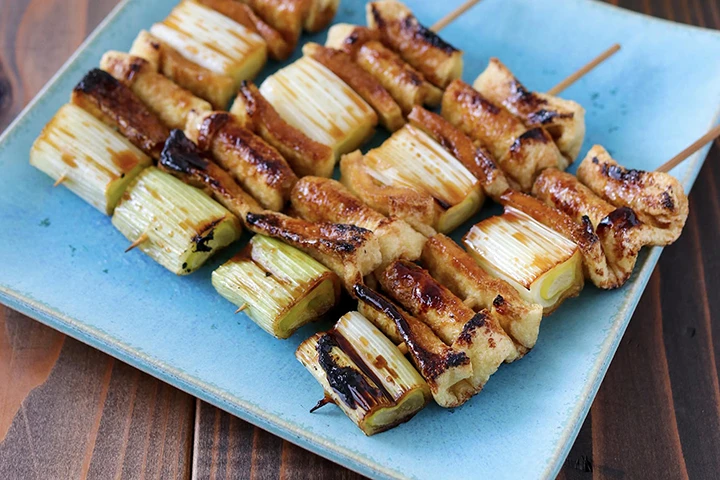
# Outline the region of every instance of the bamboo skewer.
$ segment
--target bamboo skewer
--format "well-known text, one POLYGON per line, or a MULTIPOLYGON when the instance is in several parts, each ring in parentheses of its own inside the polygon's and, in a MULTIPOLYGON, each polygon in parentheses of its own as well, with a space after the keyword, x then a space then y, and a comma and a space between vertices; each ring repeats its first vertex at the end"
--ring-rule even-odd
POLYGON ((239 307, 234 313, 237 314, 247 309, 249 305, 246 303, 245 303, 239 307))
POLYGON ((65 174, 63 174, 54 182, 53 187, 53 188, 57 187, 67 180, 68 178, 69 177, 65 174))
POLYGON ((436 33, 444 28, 479 2, 481 0, 468 0, 463 4, 459 7, 449 13, 431 26, 430 30, 436 33))
POLYGON ((684 161, 699 150, 708 143, 720 137, 720 124, 709 131, 677 155, 656 169, 657 172, 669 172, 670 170, 684 161))
POLYGON ((140 245, 144 242, 148 240, 148 234, 149 233, 145 232, 142 234, 133 242, 131 244, 125 251, 125 253, 127 253, 140 245))
POLYGON ((549 95, 556 95, 563 91, 578 80, 621 49, 620 44, 616 44, 598 56, 587 64, 546 92, 549 95))

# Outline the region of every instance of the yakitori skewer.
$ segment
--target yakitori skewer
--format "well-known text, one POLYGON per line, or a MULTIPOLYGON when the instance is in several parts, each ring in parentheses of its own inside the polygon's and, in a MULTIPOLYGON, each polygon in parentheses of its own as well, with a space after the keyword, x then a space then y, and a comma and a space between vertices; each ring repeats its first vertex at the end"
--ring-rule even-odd
POLYGON ((455 20, 479 2, 481 0, 469 0, 454 10, 450 12, 430 27, 430 30, 437 33, 455 20))
POLYGON ((615 44, 582 67, 570 75, 546 92, 549 95, 555 96, 559 94, 595 68, 610 57, 619 51, 621 48, 621 44, 615 44))
POLYGON ((656 169, 655 172, 668 172, 694 154, 708 143, 720 137, 720 125, 713 128, 700 138, 677 155, 656 169))

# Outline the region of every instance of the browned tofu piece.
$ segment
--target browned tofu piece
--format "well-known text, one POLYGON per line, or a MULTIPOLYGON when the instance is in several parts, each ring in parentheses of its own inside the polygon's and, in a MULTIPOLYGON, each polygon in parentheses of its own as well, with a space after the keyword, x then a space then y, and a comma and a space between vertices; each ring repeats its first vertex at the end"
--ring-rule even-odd
POLYGON ((329 25, 337 12, 341 0, 312 0, 310 8, 304 22, 304 29, 309 32, 314 33, 321 31, 329 25))
POLYGON ((516 342, 519 353, 523 354, 534 347, 538 337, 540 324, 544 310, 541 305, 526 302, 511 285, 504 281, 494 277, 481 268, 472 257, 450 238, 439 233, 427 240, 422 256, 422 264, 434 278, 462 300, 464 304, 475 311, 486 309, 492 312, 505 332, 516 342))
POLYGON ((184 127, 190 112, 202 112, 212 110, 212 106, 206 101, 193 95, 190 91, 186 90, 153 69, 152 65, 142 58, 120 52, 110 51, 103 55, 101 62, 101 68, 130 88, 165 125, 172 129, 184 127))
POLYGON ((678 239, 689 215, 688 198, 678 180, 668 173, 660 172, 650 172, 625 168, 617 163, 601 145, 594 145, 578 168, 577 178, 603 199, 617 207, 631 207, 640 221, 653 230, 653 245, 669 245, 678 239))
POLYGON ((288 45, 290 51, 294 50, 297 45, 304 23, 313 7, 314 0, 241 0, 245 3, 250 6, 255 13, 264 21, 280 33, 288 45))
POLYGON ((260 35, 267 44, 270 57, 277 60, 284 60, 288 58, 292 52, 293 48, 277 30, 264 21, 257 15, 253 11, 249 6, 237 0, 194 0, 226 16, 250 30, 260 35))
POLYGON ((159 159, 165 140, 169 136, 169 131, 162 123, 128 87, 121 83, 110 74, 100 69, 93 69, 85 75, 73 90, 71 101, 122 134, 132 143, 153 158, 159 159))
POLYGON ((394 262, 377 275, 382 288, 403 307, 423 322, 446 344, 459 351, 465 352, 471 360, 473 374, 468 380, 476 392, 479 392, 491 376, 503 362, 510 358, 516 358, 518 353, 514 343, 505 333, 494 317, 486 310, 476 313, 445 287, 441 285, 425 270, 410 262, 399 260, 394 262))
POLYGON ((339 182, 325 178, 308 176, 299 180, 291 194, 291 202, 294 212, 307 221, 349 224, 364 228, 373 232, 378 239, 383 259, 383 264, 386 265, 397 259, 415 260, 419 258, 426 238, 401 219, 389 218, 371 208, 339 182))
POLYGON ((371 41, 380 41, 380 36, 378 31, 362 26, 344 23, 340 23, 334 25, 329 29, 325 45, 326 47, 344 51, 349 54, 355 59, 361 47, 371 41))
POLYGON ((550 133, 562 153, 571 163, 577 158, 583 143, 585 132, 585 109, 576 102, 538 92, 529 91, 497 58, 491 58, 488 66, 484 72, 478 76, 473 85, 475 89, 495 104, 502 105, 513 114, 519 117, 528 128, 543 127, 550 133))
POLYGON ((158 165, 161 169, 188 184, 204 191, 244 222, 246 215, 251 212, 260 212, 262 209, 258 203, 236 183, 232 176, 213 161, 206 152, 202 152, 181 130, 173 130, 166 142, 158 165))
POLYGON ((206 112, 189 119, 185 132, 202 150, 210 151, 217 162, 235 178, 264 208, 276 211, 282 210, 288 200, 297 178, 285 160, 277 150, 247 129, 243 127, 228 112, 206 112))
POLYGON ((195 95, 210 102, 215 109, 225 109, 228 105, 235 92, 235 80, 228 75, 214 72, 187 59, 175 49, 148 32, 143 30, 138 34, 130 50, 130 54, 144 59, 150 63, 154 69, 168 78, 181 87, 186 89, 195 95))
POLYGON ((303 251, 336 273, 343 281, 346 288, 351 292, 354 285, 363 282, 363 277, 371 273, 381 265, 382 259, 377 238, 368 230, 351 225, 320 222, 310 222, 274 212, 248 213, 245 218, 248 229, 256 233, 276 238, 303 251))
POLYGON ((251 129, 279 151, 287 161, 298 176, 312 175, 326 177, 331 177, 335 164, 335 157, 332 148, 311 139, 301 131, 287 123, 264 97, 252 82, 244 82, 230 111, 242 123, 251 129))
POLYGON ((615 272, 617 287, 625 283, 632 273, 640 250, 643 246, 655 244, 652 229, 642 223, 631 208, 627 207, 616 208, 596 195, 573 175, 554 169, 547 169, 537 178, 532 191, 534 196, 564 212, 580 224, 588 222, 592 225, 601 241, 608 265, 615 272))
POLYGON ((486 146, 510 180, 516 184, 522 191, 529 191, 536 176, 544 169, 553 167, 563 169, 568 165, 567 159, 561 154, 550 135, 542 128, 527 129, 520 120, 503 107, 492 102, 461 80, 455 80, 448 87, 443 96, 442 105, 442 116, 473 139, 486 146))
POLYGON ((415 106, 408 117, 409 122, 423 131, 430 136, 463 164, 480 182, 486 194, 497 201, 502 194, 510 187, 504 174, 498 166, 489 151, 479 145, 475 145, 469 137, 441 116, 431 112, 419 106, 415 106))
POLYGON ((428 326, 403 310, 387 298, 365 285, 357 284, 354 288, 355 295, 358 299, 358 311, 371 321, 391 339, 395 338, 397 343, 404 342, 416 367, 428 384, 435 400, 441 407, 452 408, 464 404, 476 391, 469 381, 473 371, 470 359, 465 352, 456 350, 439 339, 428 326))
POLYGON ((354 62, 351 56, 347 52, 326 47, 311 42, 303 45, 303 54, 312 58, 322 64, 329 69, 351 87, 356 92, 375 110, 382 125, 392 132, 403 126, 405 122, 401 109, 390 94, 379 82, 376 78, 354 62))
POLYGON ((421 72, 432 84, 444 89, 452 81, 461 77, 463 68, 462 52, 450 45, 429 29, 420 24, 409 8, 397 1, 385 0, 366 4, 367 23, 369 27, 378 31, 382 42, 400 54, 404 60, 421 72))

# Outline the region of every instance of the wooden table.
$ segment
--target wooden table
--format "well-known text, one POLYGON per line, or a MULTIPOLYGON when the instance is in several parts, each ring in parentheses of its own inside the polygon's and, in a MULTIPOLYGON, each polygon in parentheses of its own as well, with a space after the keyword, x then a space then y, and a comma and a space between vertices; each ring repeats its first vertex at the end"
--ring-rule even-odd
MULTIPOLYGON (((129 478, 355 478, 359 476, 250 425, 106 355, 0 305, 0 479, 129 478)), ((683 237, 663 254, 561 474, 560 478, 717 478, 720 473, 720 393, 717 365, 720 361, 720 213, 720 149, 715 145, 691 194, 691 214, 683 237)), ((0 0, 0 130, 4 129, 113 6, 117 0, 0 0)), ((720 29, 720 0, 614 0, 614 4, 685 23, 720 29)))

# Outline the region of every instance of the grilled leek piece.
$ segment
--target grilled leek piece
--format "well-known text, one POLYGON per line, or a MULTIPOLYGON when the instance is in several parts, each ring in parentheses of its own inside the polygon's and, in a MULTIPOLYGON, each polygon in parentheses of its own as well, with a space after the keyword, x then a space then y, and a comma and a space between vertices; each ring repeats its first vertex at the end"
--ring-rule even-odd
POLYGON ((138 245, 138 248, 158 263, 177 275, 185 275, 194 271, 218 250, 237 240, 241 233, 241 224, 237 218, 202 192, 153 167, 149 167, 136 177, 124 193, 112 217, 112 223, 126 238, 138 245))
POLYGON ((364 158, 364 163, 369 172, 376 180, 385 185, 415 188, 433 197, 440 207, 440 212, 431 226, 441 232, 450 232, 478 211, 484 201, 484 197, 478 180, 455 158, 429 136, 411 125, 407 125, 395 133, 379 147, 368 152, 364 158))
POLYGON ((130 88, 165 125, 172 129, 177 128, 183 129, 190 112, 197 112, 208 111, 212 109, 210 103, 195 96, 189 91, 179 86, 155 70, 152 65, 142 58, 115 51, 110 51, 103 55, 101 62, 101 68, 130 88))
POLYGON ((449 153, 461 162, 480 182, 484 192, 496 201, 510 187, 504 174, 490 154, 485 148, 474 145, 471 139, 441 116, 431 112, 419 106, 415 106, 408 117, 411 125, 421 130, 442 146, 449 153))
POLYGON ((328 177, 332 175, 335 163, 335 154, 332 148, 310 138, 300 130, 287 123, 251 82, 244 81, 230 111, 241 123, 252 130, 280 152, 298 176, 313 175, 324 177, 328 177))
POLYGON ((149 32, 173 47, 189 60, 214 72, 232 77, 237 87, 242 80, 254 78, 266 63, 267 57, 267 45, 263 38, 249 29, 237 23, 224 15, 191 0, 184 0, 175 7, 163 22, 154 24, 149 32))
POLYGON ((320 63, 308 57, 303 57, 267 78, 260 87, 260 91, 283 119, 312 139, 333 149, 336 159, 342 154, 355 150, 373 134, 377 121, 377 115, 367 103, 335 74, 320 63))
POLYGON ((548 169, 538 177, 533 188, 533 195, 546 203, 564 212, 580 224, 588 224, 592 226, 600 240, 610 269, 612 269, 616 278, 614 287, 623 285, 629 278, 634 268, 639 251, 646 245, 663 245, 665 233, 658 235, 657 230, 641 222, 631 208, 627 207, 616 208, 596 195, 573 175, 554 169, 548 169))
POLYGON ((235 92, 235 80, 228 75, 214 72, 187 59, 172 47, 143 29, 137 36, 130 50, 130 54, 144 59, 149 62, 154 69, 168 78, 181 87, 212 104, 213 108, 220 109, 226 108, 235 92))
POLYGON ((542 319, 543 309, 541 305, 526 302, 513 287, 503 280, 494 277, 481 268, 470 255, 451 239, 439 233, 427 240, 422 255, 422 264, 434 278, 462 300, 464 304, 476 311, 489 310, 498 321, 503 329, 518 345, 519 352, 523 353, 534 347, 538 337, 540 323, 542 319))
POLYGON ((555 167, 563 169, 570 163, 559 151, 551 136, 542 128, 527 129, 521 121, 503 107, 492 102, 461 80, 455 80, 448 87, 443 96, 442 105, 442 116, 469 136, 487 147, 509 179, 523 191, 529 191, 536 176, 545 168, 555 167))
POLYGON ((314 335, 300 345, 296 352, 296 357, 321 384, 326 395, 368 436, 384 431, 407 421, 426 405, 430 398, 430 390, 427 384, 397 348, 363 316, 356 312, 350 312, 340 319, 332 331, 314 335))
POLYGON ((153 158, 159 158, 164 143, 169 134, 168 130, 131 90, 106 72, 99 69, 93 69, 85 75, 72 91, 71 102, 87 111, 124 136, 134 145, 153 158))
POLYGON ((383 289, 412 315, 425 323, 446 344, 451 346, 457 351, 465 352, 470 359, 472 367, 472 375, 468 380, 475 393, 479 392, 493 374, 503 362, 516 358, 519 354, 513 342, 505 333, 492 314, 485 310, 476 313, 445 287, 439 284, 427 271, 412 263, 402 260, 397 260, 376 276, 383 289))
POLYGON ((567 214, 549 205, 538 199, 516 191, 509 190, 502 195, 500 201, 503 205, 512 207, 523 212, 544 225, 574 242, 578 247, 583 257, 583 267, 584 277, 591 280, 595 286, 604 289, 616 288, 622 284, 622 280, 617 278, 614 270, 609 266, 599 238, 588 216, 582 216, 581 221, 577 222, 567 214))
POLYGON ((305 252, 335 272, 341 279, 350 293, 354 284, 363 282, 363 278, 371 273, 381 265, 382 261, 378 240, 370 231, 353 225, 326 223, 314 223, 275 212, 246 214, 245 222, 248 228, 256 233, 276 238, 305 252))
POLYGON ((465 245, 471 255, 485 271, 507 282, 514 287, 525 301, 542 305, 545 314, 551 313, 567 298, 578 295, 584 284, 582 269, 582 259, 578 247, 571 241, 533 219, 528 215, 509 206, 502 215, 489 218, 473 226, 463 239, 465 245))
POLYGON ((61 183, 84 200, 105 214, 111 215, 127 186, 143 169, 152 164, 152 160, 122 136, 81 108, 73 104, 65 104, 56 114, 45 127, 32 146, 30 153, 30 164, 42 171, 56 181, 61 183))
POLYGON ((631 207, 640 221, 653 230, 653 245, 669 245, 679 238, 688 216, 688 198, 681 184, 672 175, 662 172, 649 172, 625 168, 618 164, 601 145, 594 145, 578 168, 577 178, 602 198, 617 207, 631 207))
POLYGON ((303 54, 319 62, 329 69, 346 83, 362 97, 367 103, 371 105, 378 115, 380 124, 393 133, 405 124, 400 107, 384 87, 380 84, 376 78, 355 63, 350 55, 345 52, 310 42, 303 46, 303 54))
POLYGON ((476 391, 468 380, 472 375, 472 366, 469 358, 465 352, 457 351, 440 340, 427 325, 404 311, 382 295, 362 284, 357 284, 354 288, 355 295, 358 299, 358 311, 372 322, 390 339, 398 344, 404 341, 416 367, 428 384, 435 400, 441 406, 447 408, 457 407, 467 401, 476 391))
POLYGON ((415 105, 426 105, 435 106, 439 104, 442 98, 442 91, 427 81, 421 73, 403 60, 400 56, 375 39, 368 28, 344 24, 331 27, 325 46, 346 52, 366 71, 374 77, 390 94, 401 108, 404 114, 408 114, 415 105))
POLYGON ((158 166, 164 171, 176 177, 185 183, 205 191, 214 199, 243 221, 248 213, 262 211, 260 205, 238 185, 231 175, 215 163, 179 130, 173 130, 164 147, 158 166))
POLYGON ((382 42, 400 54, 402 58, 419 71, 433 84, 444 89, 452 81, 461 77, 463 69, 462 51, 456 49, 444 41, 432 31, 420 24, 409 8, 401 2, 390 0, 371 2, 366 5, 367 23, 370 28, 378 31, 382 42))
POLYGON ((247 191, 265 208, 280 212, 289 198, 290 192, 297 178, 283 157, 270 145, 237 122, 232 115, 226 112, 206 112, 189 119, 186 129, 187 136, 197 144, 201 150, 210 151, 217 162, 234 177, 237 182, 247 191))
POLYGON ((495 104, 502 105, 513 114, 520 118, 528 128, 544 127, 554 139, 560 151, 571 163, 577 158, 583 143, 585 132, 585 109, 576 102, 538 92, 532 92, 526 89, 514 76, 509 69, 496 58, 491 58, 486 70, 478 76, 473 85, 476 90, 495 104))
POLYGON ((288 58, 292 52, 293 48, 288 44, 280 33, 256 15, 250 7, 236 0, 193 0, 226 16, 247 29, 261 36, 267 45, 268 53, 270 57, 276 60, 284 60, 288 58))
POLYGON ((372 231, 378 239, 384 266, 399 258, 414 260, 420 257, 426 238, 401 219, 388 218, 366 205, 339 182, 331 179, 307 176, 298 181, 291 194, 291 202, 294 212, 305 220, 313 222, 330 222, 354 225, 372 231))
POLYGON ((239 307, 245 307, 244 312, 260 327, 275 337, 283 339, 288 338, 300 327, 319 318, 336 304, 340 296, 340 280, 334 273, 306 254, 278 240, 256 234, 240 253, 214 271, 212 275, 212 284, 220 295, 239 307))

